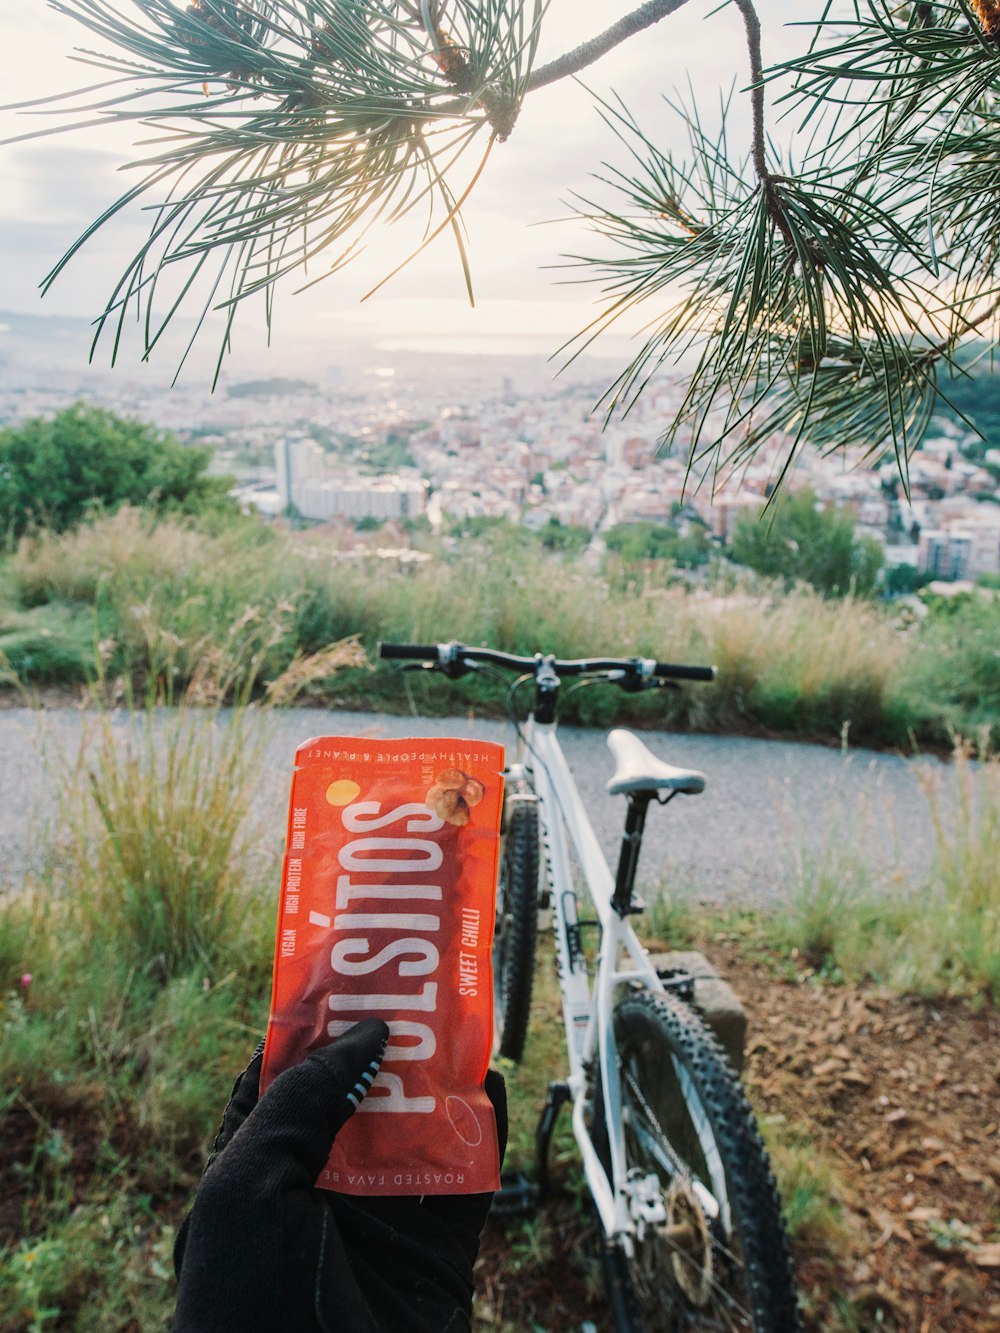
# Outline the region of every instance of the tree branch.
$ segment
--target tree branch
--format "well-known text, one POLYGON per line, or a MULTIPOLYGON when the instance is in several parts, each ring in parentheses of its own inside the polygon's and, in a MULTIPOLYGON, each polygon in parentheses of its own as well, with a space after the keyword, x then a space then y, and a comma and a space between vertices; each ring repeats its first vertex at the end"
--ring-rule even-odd
POLYGON ((685 4, 687 0, 650 0, 613 25, 603 33, 531 73, 525 91, 530 92, 576 73, 599 60, 616 46, 675 12, 685 4))
MULTIPOLYGON (((599 60, 615 47, 680 9, 688 0, 647 0, 647 2, 596 37, 559 57, 532 73, 524 87, 525 94, 575 74, 599 60)), ((503 98, 503 117, 498 117, 491 103, 497 100, 495 89, 486 89, 478 104, 486 113, 486 117, 502 143, 509 136, 514 124, 512 110, 503 98)), ((436 104, 433 111, 436 116, 445 116, 453 114, 468 115, 469 102, 454 100, 436 104)))
POLYGON ((962 339, 969 334, 977 331, 983 324, 996 317, 1000 310, 1000 296, 993 299, 979 314, 971 318, 963 318, 964 328, 957 330, 947 338, 930 347, 925 355, 927 361, 932 362, 943 357, 950 357, 951 353, 958 347, 962 339))
POLYGON ((751 149, 754 169, 767 200, 768 213, 789 246, 794 250, 794 241, 778 193, 776 179, 767 167, 764 120, 765 104, 760 22, 752 0, 733 0, 743 17, 746 32, 751 71, 752 143, 751 149))

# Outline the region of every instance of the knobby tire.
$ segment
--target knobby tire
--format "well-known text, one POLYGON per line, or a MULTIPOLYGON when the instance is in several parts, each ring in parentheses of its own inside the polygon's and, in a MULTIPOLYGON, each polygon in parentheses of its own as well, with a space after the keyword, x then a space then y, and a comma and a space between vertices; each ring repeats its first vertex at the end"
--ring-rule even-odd
POLYGON ((518 1062, 523 1056, 530 1013, 538 919, 539 831, 537 806, 533 800, 510 801, 506 825, 506 838, 498 875, 497 904, 493 952, 495 1049, 499 1055, 518 1062))
MULTIPOLYGON (((678 1333, 683 1330, 767 1333, 802 1333, 794 1279, 777 1187, 756 1124, 739 1082, 720 1045, 696 1013, 679 998, 636 989, 619 1000, 613 1017, 619 1054, 626 1165, 652 1184, 668 1210, 666 1224, 647 1225, 630 1258, 623 1247, 601 1239, 604 1273, 617 1333, 678 1333), (720 1204, 718 1218, 708 1218, 703 1198, 691 1185, 696 1179, 720 1204), (666 1229, 671 1226, 684 1238, 678 1242, 666 1229)), ((598 1079, 594 1105, 594 1141, 607 1166, 610 1160, 601 1086, 598 1079)))

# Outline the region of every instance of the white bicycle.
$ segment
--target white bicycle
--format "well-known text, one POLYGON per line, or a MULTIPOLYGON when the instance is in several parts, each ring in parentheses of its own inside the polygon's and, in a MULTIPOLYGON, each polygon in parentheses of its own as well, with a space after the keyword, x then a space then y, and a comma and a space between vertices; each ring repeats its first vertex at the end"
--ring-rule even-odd
POLYGON ((752 1112, 730 1062, 692 1004, 692 977, 659 974, 628 920, 644 908, 633 887, 648 805, 704 790, 705 775, 664 764, 631 731, 613 730, 607 738, 617 765, 607 791, 627 797, 625 825, 617 874, 611 875, 556 734, 561 681, 609 681, 632 693, 681 680, 712 680, 714 668, 672 665, 638 657, 561 660, 539 654, 532 658, 453 643, 433 645, 380 644, 382 658, 412 660, 455 679, 471 671, 508 668, 520 673, 507 694, 519 738, 517 762, 508 764, 494 946, 496 1051, 519 1061, 528 1035, 539 908, 551 906, 569 1063, 568 1077, 552 1084, 538 1128, 538 1179, 545 1186, 548 1143, 560 1106, 570 1103, 574 1133, 603 1234, 602 1262, 614 1323, 620 1333, 665 1333, 693 1329, 794 1333, 802 1328, 778 1192, 752 1112), (597 919, 581 922, 571 868, 571 842, 583 871, 597 919), (582 943, 581 927, 600 927, 600 948, 592 969, 582 943), (523 720, 513 714, 517 692, 532 684, 533 703, 523 720))

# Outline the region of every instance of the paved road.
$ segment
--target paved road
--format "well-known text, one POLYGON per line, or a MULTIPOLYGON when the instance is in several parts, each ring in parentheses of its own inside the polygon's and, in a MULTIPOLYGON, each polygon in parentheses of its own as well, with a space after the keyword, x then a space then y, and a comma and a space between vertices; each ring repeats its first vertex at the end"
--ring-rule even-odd
MULTIPOLYGON (((705 793, 697 797, 679 797, 666 811, 651 810, 641 872, 647 885, 660 881, 704 899, 736 898, 764 904, 789 891, 803 865, 857 855, 883 875, 902 878, 915 892, 920 890, 933 854, 933 838, 920 774, 932 773, 947 795, 953 788, 953 771, 936 761, 911 761, 861 750, 846 755, 821 747, 743 739, 653 732, 643 736, 655 753, 676 764, 701 769, 709 776, 705 793)), ((86 718, 72 709, 52 709, 39 716, 28 710, 0 710, 0 886, 16 889, 42 844, 45 816, 59 818, 50 796, 85 737, 86 718)), ((464 718, 415 719, 301 708, 262 721, 269 730, 267 762, 260 775, 254 814, 260 817, 262 850, 278 847, 284 834, 285 808, 294 750, 300 741, 314 735, 473 735, 492 740, 508 740, 503 724, 464 718)), ((560 735, 603 846, 614 864, 624 802, 607 798, 603 788, 613 766, 601 732, 566 727, 560 735)))

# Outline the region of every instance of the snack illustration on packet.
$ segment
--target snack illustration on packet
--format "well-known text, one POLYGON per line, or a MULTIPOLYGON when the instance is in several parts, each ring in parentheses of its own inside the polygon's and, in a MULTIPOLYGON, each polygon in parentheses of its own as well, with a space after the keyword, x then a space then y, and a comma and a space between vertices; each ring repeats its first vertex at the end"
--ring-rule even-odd
POLYGON ((502 790, 503 747, 489 742, 435 738, 391 740, 326 737, 306 741, 296 752, 275 956, 273 987, 261 1086, 368 1015, 385 1019, 391 1032, 380 1071, 357 1113, 341 1130, 317 1185, 348 1194, 480 1193, 499 1187, 499 1164, 493 1108, 482 1087, 492 1048, 493 987, 491 957, 502 790))
POLYGON ((469 822, 470 809, 482 801, 486 791, 483 784, 463 771, 455 768, 449 768, 437 774, 433 784, 428 790, 424 799, 427 806, 448 823, 462 827, 469 822))

